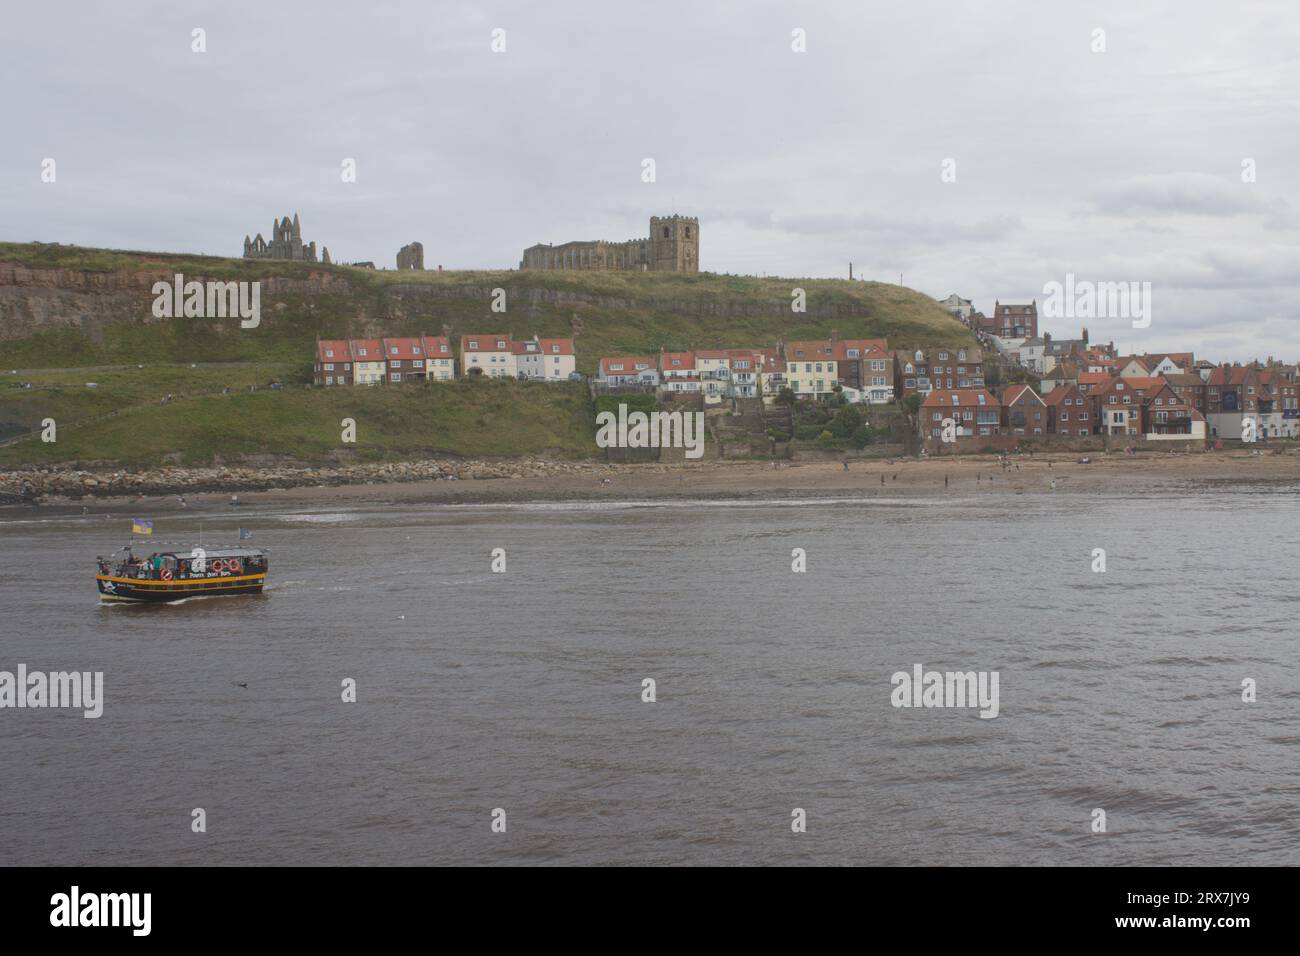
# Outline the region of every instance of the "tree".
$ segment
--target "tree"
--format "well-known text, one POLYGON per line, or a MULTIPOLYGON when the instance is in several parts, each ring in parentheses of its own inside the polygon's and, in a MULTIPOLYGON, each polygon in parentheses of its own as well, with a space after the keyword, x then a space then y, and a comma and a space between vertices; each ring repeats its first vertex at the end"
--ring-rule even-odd
POLYGON ((905 399, 904 404, 910 414, 914 416, 919 414, 922 401, 920 393, 912 393, 905 399))

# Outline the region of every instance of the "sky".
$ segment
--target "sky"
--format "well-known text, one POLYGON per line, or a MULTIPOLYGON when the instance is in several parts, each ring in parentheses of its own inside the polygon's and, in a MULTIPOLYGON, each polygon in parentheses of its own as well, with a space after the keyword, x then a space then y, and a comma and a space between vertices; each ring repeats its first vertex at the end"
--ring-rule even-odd
POLYGON ((521 3, 135 0, 120 4, 50 1, 9 5, 0 39, 0 78, 9 94, 0 128, 0 239, 239 256, 245 234, 269 234, 273 218, 298 212, 305 239, 328 247, 334 261, 372 260, 391 269, 399 246, 421 240, 427 268, 513 268, 532 243, 646 237, 650 215, 699 216, 701 268, 711 272, 810 277, 858 277, 903 284, 939 298, 955 291, 989 315, 995 302, 1041 302, 1047 282, 1150 282, 1150 326, 1136 330, 1129 316, 1042 319, 1044 332, 1114 342, 1124 351, 1189 351, 1216 361, 1300 357, 1300 3, 1127 0, 1123 2, 739 2, 686 0, 521 3), (355 161, 355 182, 343 178, 345 160, 355 161))

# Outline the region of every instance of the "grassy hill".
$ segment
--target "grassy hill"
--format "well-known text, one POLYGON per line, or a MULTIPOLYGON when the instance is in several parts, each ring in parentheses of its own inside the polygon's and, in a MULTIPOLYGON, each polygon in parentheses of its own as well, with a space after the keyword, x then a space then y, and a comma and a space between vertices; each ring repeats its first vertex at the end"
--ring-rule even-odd
POLYGON ((343 463, 450 456, 505 457, 534 454, 568 458, 597 457, 590 400, 584 385, 479 380, 462 383, 345 389, 300 387, 176 397, 164 406, 156 403, 122 407, 114 413, 76 423, 56 412, 57 441, 48 444, 35 438, 0 447, 0 468, 112 461, 131 468, 168 464, 196 465, 289 459, 300 462, 343 463), (351 418, 356 424, 356 443, 341 443, 342 420, 351 418))
POLYGON ((336 457, 414 457, 423 454, 502 455, 546 452, 570 457, 594 454, 587 395, 582 387, 476 383, 429 387, 330 390, 301 387, 310 381, 315 339, 420 333, 506 332, 515 336, 575 336, 578 370, 592 374, 601 355, 712 347, 769 346, 794 339, 885 337, 896 347, 973 345, 969 332, 929 297, 897 285, 818 279, 783 279, 704 274, 485 271, 411 272, 49 245, 0 243, 0 439, 54 418, 60 424, 57 444, 26 441, 0 448, 0 466, 95 460, 140 464, 177 460, 193 463, 261 454, 313 460, 336 457), (241 329, 237 319, 154 318, 152 284, 180 272, 187 280, 260 281, 262 322, 258 329, 241 329), (355 448, 340 449, 338 437, 342 417, 356 418, 360 435, 355 448), (791 292, 805 289, 807 312, 791 312, 791 292), (506 312, 492 312, 493 289, 505 289, 506 312), (281 391, 246 391, 274 380, 291 386, 281 391))
POLYGON ((0 280, 0 360, 9 367, 41 368, 83 365, 213 362, 310 362, 315 338, 427 332, 508 332, 516 337, 576 335, 579 370, 592 372, 600 355, 670 349, 772 345, 774 341, 824 337, 887 337, 896 347, 971 344, 969 332, 929 297, 898 285, 822 279, 784 279, 702 274, 501 271, 413 272, 379 271, 351 267, 89 249, 62 245, 0 243, 0 268, 10 263, 44 277, 49 284, 5 288, 0 280), (245 331, 233 320, 153 319, 151 284, 178 272, 190 279, 262 281, 262 325, 245 331), (807 313, 791 312, 791 292, 797 285, 807 292, 807 313), (491 312, 492 289, 506 290, 506 312, 491 312))

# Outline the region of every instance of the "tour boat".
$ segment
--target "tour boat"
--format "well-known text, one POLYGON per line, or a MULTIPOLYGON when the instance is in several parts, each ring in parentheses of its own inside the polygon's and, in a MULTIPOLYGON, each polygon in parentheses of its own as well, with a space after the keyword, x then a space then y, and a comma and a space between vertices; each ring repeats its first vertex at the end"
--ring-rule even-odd
POLYGON ((113 602, 165 602, 200 596, 221 596, 262 593, 269 565, 269 553, 262 549, 243 548, 205 549, 198 547, 189 552, 156 552, 145 558, 134 555, 128 546, 122 559, 114 562, 101 556, 98 560, 99 571, 96 580, 101 600, 113 602))

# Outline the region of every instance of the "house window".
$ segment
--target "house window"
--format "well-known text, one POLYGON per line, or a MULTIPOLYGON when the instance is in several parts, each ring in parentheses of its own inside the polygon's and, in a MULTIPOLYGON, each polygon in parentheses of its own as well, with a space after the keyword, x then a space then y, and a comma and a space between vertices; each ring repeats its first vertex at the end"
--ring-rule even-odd
POLYGON ((478 349, 478 342, 475 340, 471 340, 468 344, 469 349, 478 349))
POLYGON ((327 349, 325 352, 326 357, 330 358, 334 358, 334 351, 331 349, 327 349))
POLYGON ((326 363, 323 368, 327 371, 334 371, 334 363, 326 363))
POLYGON ((393 382, 401 382, 401 374, 396 372, 395 372, 390 375, 390 380, 393 382))

